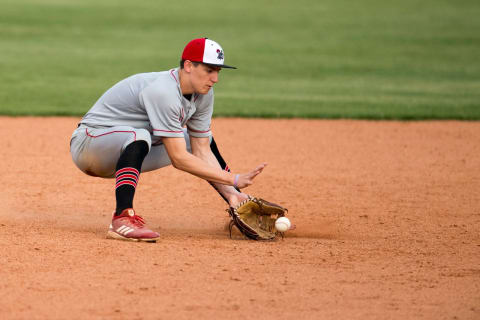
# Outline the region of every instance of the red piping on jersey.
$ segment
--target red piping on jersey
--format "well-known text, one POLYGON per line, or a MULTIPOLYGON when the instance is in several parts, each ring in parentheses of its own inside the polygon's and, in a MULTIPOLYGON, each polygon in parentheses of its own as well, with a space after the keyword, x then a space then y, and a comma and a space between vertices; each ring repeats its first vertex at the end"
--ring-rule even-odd
POLYGON ((174 74, 174 70, 176 69, 172 69, 170 72, 171 76, 174 78, 177 83, 178 83, 178 81, 174 74))
POLYGON ((188 130, 196 133, 205 133, 210 132, 211 129, 209 128, 208 130, 204 131, 200 131, 192 129, 189 127, 188 126, 188 130))
POLYGON ((184 118, 184 111, 182 107, 181 110, 181 114, 179 119, 181 123, 184 118))
POLYGON ((157 129, 153 129, 153 131, 158 131, 172 133, 183 133, 183 131, 175 131, 165 130, 157 129))
POLYGON ((95 136, 88 133, 88 129, 86 128, 85 130, 88 137, 95 138, 97 138, 106 135, 114 133, 133 133, 134 135, 134 141, 136 141, 136 132, 134 131, 114 131, 105 133, 95 136))

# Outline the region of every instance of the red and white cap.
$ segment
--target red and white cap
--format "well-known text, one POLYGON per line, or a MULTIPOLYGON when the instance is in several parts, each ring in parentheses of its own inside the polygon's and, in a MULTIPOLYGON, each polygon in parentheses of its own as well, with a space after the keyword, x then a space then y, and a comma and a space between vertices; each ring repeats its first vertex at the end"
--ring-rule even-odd
POLYGON ((225 68, 229 68, 236 69, 236 67, 230 66, 224 64, 224 53, 222 47, 216 42, 207 38, 201 38, 190 41, 185 47, 182 56, 182 60, 189 60, 193 62, 199 62, 210 65, 225 68))

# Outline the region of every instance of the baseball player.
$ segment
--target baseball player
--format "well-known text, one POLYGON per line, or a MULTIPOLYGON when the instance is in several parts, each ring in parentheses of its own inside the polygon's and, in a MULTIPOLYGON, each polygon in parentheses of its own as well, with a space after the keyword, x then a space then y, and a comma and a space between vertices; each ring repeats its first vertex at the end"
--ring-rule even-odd
POLYGON ((232 173, 221 156, 212 135, 210 127, 214 101, 213 85, 218 82, 219 73, 222 68, 236 68, 224 64, 224 51, 218 43, 207 38, 201 38, 190 41, 184 48, 179 67, 167 71, 135 74, 119 82, 105 92, 81 120, 71 138, 70 149, 73 161, 80 170, 91 176, 105 178, 115 178, 116 207, 107 235, 110 238, 134 241, 156 242, 160 234, 149 229, 144 220, 133 210, 133 201, 135 192, 141 173, 161 168, 172 164, 175 168, 207 180, 232 208, 249 197, 239 190, 251 185, 255 177, 262 172, 267 163, 261 164, 248 173, 232 173))

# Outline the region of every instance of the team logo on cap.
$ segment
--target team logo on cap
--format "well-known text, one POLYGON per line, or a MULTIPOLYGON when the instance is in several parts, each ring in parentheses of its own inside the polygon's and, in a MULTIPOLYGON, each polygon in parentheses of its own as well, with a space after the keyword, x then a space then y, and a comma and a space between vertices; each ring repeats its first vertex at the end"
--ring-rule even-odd
POLYGON ((216 51, 218 55, 217 54, 217 59, 222 60, 224 59, 224 54, 222 50, 218 49, 216 51))

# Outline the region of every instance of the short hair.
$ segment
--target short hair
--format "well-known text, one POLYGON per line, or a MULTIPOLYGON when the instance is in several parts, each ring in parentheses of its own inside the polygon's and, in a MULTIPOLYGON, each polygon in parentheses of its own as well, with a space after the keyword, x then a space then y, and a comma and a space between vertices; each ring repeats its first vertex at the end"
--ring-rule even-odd
MULTIPOLYGON (((180 69, 183 69, 184 67, 184 62, 187 61, 182 59, 180 62, 180 69)), ((191 61, 194 66, 197 67, 200 63, 200 62, 191 61)))

